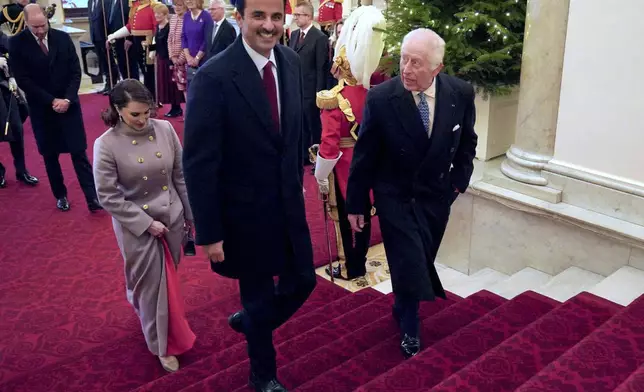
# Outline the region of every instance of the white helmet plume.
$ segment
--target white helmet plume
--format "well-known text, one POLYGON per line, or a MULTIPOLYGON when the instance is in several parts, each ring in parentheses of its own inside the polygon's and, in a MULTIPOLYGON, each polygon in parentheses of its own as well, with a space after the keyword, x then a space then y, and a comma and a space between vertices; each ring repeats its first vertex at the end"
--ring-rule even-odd
POLYGON ((346 55, 349 62, 352 74, 359 84, 368 89, 370 88, 370 80, 372 75, 377 69, 383 54, 385 45, 384 38, 384 33, 386 26, 386 19, 380 10, 374 6, 361 6, 354 10, 346 20, 335 48, 334 58, 338 56, 340 50, 344 45, 346 48, 346 55))

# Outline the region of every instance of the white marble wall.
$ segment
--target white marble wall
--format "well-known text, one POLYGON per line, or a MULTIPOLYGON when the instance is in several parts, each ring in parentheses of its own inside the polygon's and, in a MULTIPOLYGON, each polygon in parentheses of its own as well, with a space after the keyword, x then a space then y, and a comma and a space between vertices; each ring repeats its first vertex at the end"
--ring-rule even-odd
POLYGON ((438 255, 437 262, 467 274, 471 274, 488 267, 509 275, 517 272, 526 267, 531 267, 553 276, 574 265, 606 277, 626 264, 644 270, 644 237, 639 241, 625 241, 595 229, 585 224, 532 206, 525 206, 514 201, 479 191, 473 191, 459 197, 453 206, 450 221, 438 255))

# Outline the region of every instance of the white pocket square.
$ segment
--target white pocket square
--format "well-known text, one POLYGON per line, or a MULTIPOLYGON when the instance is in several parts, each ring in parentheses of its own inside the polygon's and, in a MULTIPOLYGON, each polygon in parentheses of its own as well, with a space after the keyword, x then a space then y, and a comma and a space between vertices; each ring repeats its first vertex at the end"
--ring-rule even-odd
POLYGON ((454 132, 458 130, 459 128, 460 130, 460 125, 456 125, 452 130, 454 132))

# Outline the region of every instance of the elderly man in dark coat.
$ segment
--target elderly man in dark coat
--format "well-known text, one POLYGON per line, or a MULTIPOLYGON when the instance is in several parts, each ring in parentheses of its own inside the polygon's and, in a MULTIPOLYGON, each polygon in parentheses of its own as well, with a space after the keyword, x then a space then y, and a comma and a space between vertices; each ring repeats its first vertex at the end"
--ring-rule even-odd
POLYGON ((81 77, 80 63, 73 43, 69 35, 59 30, 49 29, 48 22, 40 6, 36 4, 30 4, 25 7, 25 16, 28 29, 11 38, 10 45, 10 63, 18 84, 25 92, 29 108, 32 125, 39 152, 44 158, 47 173, 54 196, 57 201, 57 208, 64 212, 70 209, 59 157, 60 153, 70 153, 75 171, 86 199, 89 210, 93 212, 101 209, 97 199, 92 171, 86 152, 87 144, 81 108, 78 93, 81 77))
POLYGON ((401 327, 401 349, 405 357, 415 356, 420 350, 418 309, 419 301, 446 297, 434 265, 434 261, 448 221, 451 205, 458 195, 467 189, 472 172, 477 136, 474 131, 475 112, 473 87, 465 82, 440 72, 446 43, 435 33, 427 29, 417 29, 406 35, 401 48, 401 77, 396 77, 373 88, 368 92, 360 133, 354 150, 347 191, 347 210, 352 228, 359 232, 364 227, 365 203, 372 189, 392 279, 393 290, 396 300, 394 315, 401 327))
MULTIPOLYGON (((26 119, 28 115, 28 110, 22 96, 19 92, 17 84, 8 66, 6 57, 8 54, 8 38, 4 33, 0 31, 0 141, 5 141, 9 143, 14 162, 16 176, 17 180, 31 186, 38 184, 38 179, 30 174, 26 169, 24 143, 23 123, 26 119)), ((7 184, 5 176, 6 170, 0 161, 0 188, 5 188, 7 184)))

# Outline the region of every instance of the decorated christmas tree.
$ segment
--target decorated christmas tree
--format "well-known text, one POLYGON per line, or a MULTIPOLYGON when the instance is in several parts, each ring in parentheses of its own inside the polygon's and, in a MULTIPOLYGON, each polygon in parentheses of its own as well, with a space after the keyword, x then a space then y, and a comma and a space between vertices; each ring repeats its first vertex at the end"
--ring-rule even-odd
POLYGON ((388 55, 384 60, 384 66, 393 73, 398 73, 400 45, 404 36, 413 29, 423 27, 429 28, 437 32, 446 42, 445 66, 444 72, 464 79, 486 94, 502 94, 508 92, 511 87, 519 83, 521 59, 526 9, 526 0, 489 0, 485 1, 465 0, 389 0, 386 12, 388 21, 387 42, 388 55))

